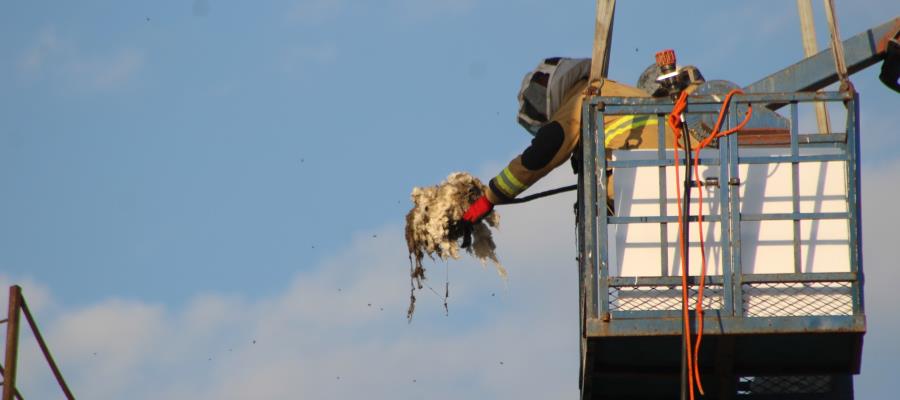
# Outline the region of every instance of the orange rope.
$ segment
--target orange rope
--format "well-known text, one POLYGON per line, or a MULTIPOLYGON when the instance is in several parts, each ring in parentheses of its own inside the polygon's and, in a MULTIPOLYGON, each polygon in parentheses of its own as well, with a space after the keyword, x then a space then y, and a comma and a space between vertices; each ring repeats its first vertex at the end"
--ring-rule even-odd
MULTIPOLYGON (((674 165, 676 180, 676 187, 678 224, 681 260, 683 328, 684 334, 684 348, 686 353, 690 355, 691 347, 691 339, 689 318, 688 299, 687 266, 684 256, 686 249, 686 241, 683 234, 683 218, 681 206, 681 189, 678 183, 680 180, 678 156, 679 142, 682 135, 681 129, 682 125, 681 117, 687 106, 687 100, 688 94, 685 90, 681 94, 675 104, 671 113, 668 118, 668 123, 673 131, 673 143, 674 165)), ((694 392, 693 387, 694 379, 693 375, 695 370, 692 366, 693 360, 691 356, 687 356, 686 358, 690 399, 694 400, 694 392)))
POLYGON ((702 338, 704 320, 703 319, 703 295, 707 270, 707 266, 703 228, 703 192, 701 188, 701 184, 699 172, 699 165, 700 151, 709 145, 717 138, 723 137, 739 131, 748 123, 752 115, 752 106, 748 106, 748 110, 743 120, 737 127, 723 132, 719 132, 726 112, 729 106, 731 98, 734 94, 743 94, 744 92, 739 89, 733 89, 727 95, 720 110, 717 121, 710 135, 698 145, 695 151, 694 165, 695 177, 698 189, 698 232, 700 241, 701 259, 701 275, 698 290, 698 296, 695 313, 698 324, 697 340, 695 344, 694 355, 694 376, 697 380, 698 389, 702 395, 703 393, 698 366, 700 345, 702 338))
MULTIPOLYGON (((688 167, 693 167, 695 180, 698 191, 698 231, 701 255, 701 273, 698 288, 698 296, 695 308, 695 315, 698 325, 697 340, 694 346, 692 356, 687 357, 687 364, 689 379, 690 398, 694 399, 693 386, 695 381, 700 394, 704 395, 699 369, 699 352, 704 327, 703 314, 703 298, 707 269, 705 246, 705 241, 703 233, 703 204, 702 183, 699 172, 699 165, 700 151, 718 138, 726 136, 739 131, 748 123, 752 115, 752 106, 748 106, 748 111, 743 120, 737 127, 723 132, 719 132, 731 99, 734 94, 745 93, 739 89, 734 89, 727 94, 719 113, 717 121, 710 135, 696 146, 693 162, 688 167)), ((684 223, 681 208, 681 202, 680 175, 678 171, 678 156, 679 140, 682 135, 681 129, 683 125, 681 117, 687 105, 687 93, 683 92, 677 101, 670 116, 668 121, 673 130, 673 146, 676 181, 676 190, 678 206, 679 239, 681 243, 682 287, 682 300, 684 305, 688 304, 687 270, 684 256, 687 249, 687 241, 683 234, 682 224, 684 223)), ((685 345, 688 353, 691 352, 690 328, 688 306, 683 306, 683 315, 685 335, 685 345)))

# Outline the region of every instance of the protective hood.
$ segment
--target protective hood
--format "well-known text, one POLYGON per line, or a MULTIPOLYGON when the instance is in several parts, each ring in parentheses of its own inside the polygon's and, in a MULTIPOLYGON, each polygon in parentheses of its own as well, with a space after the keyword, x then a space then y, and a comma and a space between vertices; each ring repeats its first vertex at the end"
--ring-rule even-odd
POLYGON ((588 78, 590 70, 590 59, 586 58, 578 59, 554 57, 543 60, 536 68, 525 75, 518 96, 519 105, 518 122, 533 135, 550 120, 568 94, 570 89, 580 81, 588 78))

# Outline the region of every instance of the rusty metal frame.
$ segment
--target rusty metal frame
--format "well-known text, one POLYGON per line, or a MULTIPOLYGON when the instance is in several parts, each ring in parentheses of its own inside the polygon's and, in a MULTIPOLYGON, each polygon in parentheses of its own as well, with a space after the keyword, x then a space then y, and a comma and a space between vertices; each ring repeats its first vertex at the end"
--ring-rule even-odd
POLYGON ((5 370, 0 366, 0 371, 3 375, 3 388, 1 400, 24 399, 15 386, 17 367, 18 347, 20 316, 23 314, 57 382, 66 398, 70 400, 75 399, 55 361, 41 333, 22 293, 21 286, 14 285, 9 288, 9 301, 7 322, 5 354, 5 370))

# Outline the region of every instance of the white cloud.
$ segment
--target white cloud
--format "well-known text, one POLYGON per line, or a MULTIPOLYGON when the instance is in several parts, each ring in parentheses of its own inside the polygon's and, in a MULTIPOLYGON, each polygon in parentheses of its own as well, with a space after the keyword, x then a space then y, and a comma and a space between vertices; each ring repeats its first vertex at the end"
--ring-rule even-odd
POLYGON ((76 58, 69 61, 68 68, 68 74, 74 79, 80 79, 88 87, 93 89, 104 90, 116 88, 125 84, 136 75, 144 64, 144 53, 134 49, 123 49, 107 55, 92 57, 76 58))
MULTIPOLYGON (((508 291, 494 272, 469 259, 450 263, 450 316, 444 317, 440 300, 428 292, 420 292, 415 322, 407 325, 405 317, 408 296, 407 261, 400 225, 358 234, 347 249, 312 270, 301 272, 283 290, 251 300, 213 293, 199 294, 181 309, 167 309, 157 305, 114 299, 83 307, 61 307, 44 322, 54 350, 77 395, 84 398, 113 399, 189 398, 194 399, 366 398, 419 399, 498 398, 576 398, 578 357, 577 269, 574 260, 572 193, 521 205, 498 207, 503 219, 497 239, 499 256, 510 272, 508 291)), ((866 225, 870 332, 867 339, 862 392, 889 381, 890 366, 900 355, 894 339, 900 332, 893 308, 896 297, 892 283, 900 278, 892 260, 891 227, 875 221, 899 221, 900 213, 891 203, 900 190, 893 182, 900 170, 900 161, 887 168, 865 171, 866 215, 885 214, 866 225)), ((575 182, 565 165, 539 184, 535 191, 575 182)), ((27 353, 22 375, 43 373, 46 367, 33 361, 35 353, 27 353)), ((428 269, 434 286, 443 284, 444 264, 437 263, 428 269)), ((51 394, 52 386, 23 386, 24 393, 51 394)))
POLYGON ((5 313, 7 309, 9 296, 8 288, 12 285, 18 285, 23 288, 22 291, 23 295, 26 299, 29 309, 34 313, 38 313, 52 307, 54 303, 49 290, 46 286, 38 282, 31 278, 13 279, 6 275, 0 274, 0 308, 0 312, 5 313))
POLYGON ((67 360, 67 370, 74 386, 76 382, 84 398, 114 398, 142 379, 140 374, 134 374, 156 350, 165 345, 160 334, 165 330, 164 310, 160 307, 133 301, 110 300, 84 309, 67 311, 52 323, 49 337, 56 356, 60 361, 67 360))
MULTIPOLYGON (((357 235, 346 251, 322 263, 318 268, 299 274, 284 290, 252 301, 213 293, 200 294, 179 310, 131 300, 112 299, 83 307, 61 307, 43 322, 52 348, 78 397, 102 399, 185 398, 201 399, 292 398, 417 398, 453 399, 471 397, 504 398, 574 396, 577 392, 577 285, 566 225, 571 223, 571 199, 549 199, 539 203, 500 209, 505 221, 499 237, 499 253, 510 272, 509 290, 493 270, 469 259, 450 263, 450 316, 445 318, 440 299, 428 292, 420 292, 415 322, 408 325, 405 316, 409 292, 408 267, 401 226, 395 225, 357 235), (532 229, 557 215, 560 228, 532 229), (545 217, 534 217, 537 210, 547 210, 545 217)), ((27 397, 52 396, 55 388, 25 378, 22 389, 27 397)), ((35 361, 36 353, 26 351, 21 376, 46 373, 46 366, 35 361)), ((428 269, 433 286, 443 285, 444 263, 437 263, 428 269)))
POLYGON ((72 40, 58 34, 53 27, 42 29, 30 46, 23 51, 18 61, 19 70, 25 78, 32 80, 41 79, 70 88, 81 90, 109 90, 119 88, 130 82, 140 71, 145 62, 144 51, 132 48, 122 48, 100 53, 87 52, 81 48, 72 40))
POLYGON ((897 267, 897 236, 896 228, 900 222, 900 211, 896 200, 900 195, 900 188, 897 184, 897 178, 900 174, 900 160, 895 159, 890 162, 863 169, 862 183, 863 203, 863 233, 866 307, 868 331, 865 338, 862 372, 856 381, 857 398, 885 398, 895 390, 892 384, 895 378, 894 367, 900 356, 900 344, 896 340, 900 333, 900 319, 897 311, 898 297, 896 288, 900 278, 900 271, 897 267))
POLYGON ((56 34, 55 30, 51 28, 45 28, 40 32, 32 45, 24 52, 19 61, 19 68, 24 71, 31 72, 35 72, 43 67, 49 57, 61 51, 62 46, 59 39, 56 34))

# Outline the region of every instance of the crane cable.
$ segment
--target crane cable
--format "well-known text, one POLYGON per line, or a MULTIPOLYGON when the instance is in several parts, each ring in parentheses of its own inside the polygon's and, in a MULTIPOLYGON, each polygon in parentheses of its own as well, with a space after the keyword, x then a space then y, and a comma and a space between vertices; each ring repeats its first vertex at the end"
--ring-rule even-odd
MULTIPOLYGON (((729 135, 739 131, 748 123, 752 115, 752 105, 748 105, 747 112, 742 122, 735 128, 720 132, 721 126, 733 95, 745 93, 739 89, 733 89, 726 96, 720 109, 717 121, 710 135, 699 143, 695 149, 695 156, 688 167, 694 169, 695 185, 698 189, 698 233, 700 242, 701 260, 701 272, 695 309, 695 316, 698 325, 697 340, 692 349, 690 329, 688 298, 688 274, 685 256, 688 246, 682 227, 685 222, 682 213, 681 207, 677 207, 678 211, 678 230, 679 234, 682 283, 683 323, 685 341, 684 346, 689 355, 686 360, 687 364, 690 399, 694 399, 693 388, 695 381, 700 394, 704 395, 699 370, 699 353, 703 330, 703 298, 707 269, 705 246, 703 231, 703 200, 699 170, 700 151, 711 144, 715 139, 729 135)), ((683 114, 687 107, 688 92, 684 91, 679 97, 668 119, 668 123, 673 131, 673 147, 677 202, 681 205, 681 189, 678 183, 680 181, 678 149, 682 146, 678 144, 682 136, 683 114)))

